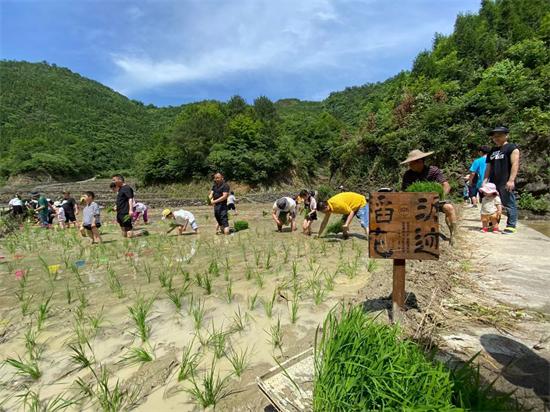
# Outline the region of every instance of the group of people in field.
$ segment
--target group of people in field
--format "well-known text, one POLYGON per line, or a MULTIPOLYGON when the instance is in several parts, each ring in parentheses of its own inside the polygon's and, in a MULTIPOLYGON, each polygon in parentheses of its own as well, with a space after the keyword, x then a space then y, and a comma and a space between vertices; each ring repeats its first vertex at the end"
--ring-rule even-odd
MULTIPOLYGON (((479 155, 472 164, 469 175, 465 176, 468 192, 464 194, 471 202, 472 207, 477 207, 480 203, 482 232, 500 232, 499 222, 504 208, 507 212, 507 222, 502 234, 516 233, 517 208, 514 190, 519 167, 519 150, 515 144, 508 142, 509 130, 502 126, 489 131, 494 147, 483 146, 479 148, 479 155)), ((290 232, 297 230, 297 217, 303 213, 302 232, 306 235, 311 235, 313 222, 318 220, 318 213, 324 214, 317 236, 322 236, 332 215, 342 215, 342 233, 346 239, 349 235, 349 228, 355 216, 368 234, 369 216, 368 200, 365 195, 349 191, 342 191, 326 200, 318 200, 315 191, 305 189, 293 196, 284 196, 274 202, 271 215, 277 231, 282 232, 285 225, 290 226, 290 232)), ((40 225, 44 227, 51 227, 55 217, 61 228, 78 226, 83 236, 91 238, 93 243, 102 242, 99 230, 101 226, 100 209, 96 202, 94 192, 86 191, 78 203, 69 192, 63 192, 63 199, 52 201, 39 192, 31 193, 31 201, 24 202, 18 193, 9 203, 14 216, 23 216, 29 209, 35 214, 40 225), (77 217, 81 212, 82 218, 77 224, 77 217)), ((125 181, 123 175, 112 176, 111 190, 116 193, 116 220, 124 237, 129 238, 147 235, 149 231, 134 226, 141 216, 145 225, 149 222, 148 206, 135 200, 134 191, 125 181)), ((436 182, 441 185, 444 195, 450 194, 451 187, 442 170, 434 165, 428 165, 425 160, 435 152, 425 152, 415 149, 400 164, 408 166, 402 177, 401 190, 405 191, 413 183, 421 181, 436 182)), ((237 213, 235 196, 221 172, 214 174, 212 187, 207 197, 216 221, 216 234, 230 234, 229 211, 237 213)), ((162 219, 170 224, 169 233, 177 229, 177 234, 184 234, 190 226, 192 235, 199 233, 199 226, 193 213, 184 209, 172 210, 167 208, 162 211, 162 219)), ((457 214, 454 206, 449 200, 439 201, 439 211, 443 213, 450 232, 451 244, 457 228, 457 214)))

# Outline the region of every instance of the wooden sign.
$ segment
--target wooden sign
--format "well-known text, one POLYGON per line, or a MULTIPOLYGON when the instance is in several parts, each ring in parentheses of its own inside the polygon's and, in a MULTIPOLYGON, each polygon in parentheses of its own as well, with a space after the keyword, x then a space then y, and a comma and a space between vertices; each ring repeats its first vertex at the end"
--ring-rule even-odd
POLYGON ((369 206, 370 211, 369 222, 369 252, 370 258, 388 259, 402 259, 431 260, 439 258, 439 236, 438 207, 439 197, 437 193, 381 192, 375 192, 370 195, 369 206))

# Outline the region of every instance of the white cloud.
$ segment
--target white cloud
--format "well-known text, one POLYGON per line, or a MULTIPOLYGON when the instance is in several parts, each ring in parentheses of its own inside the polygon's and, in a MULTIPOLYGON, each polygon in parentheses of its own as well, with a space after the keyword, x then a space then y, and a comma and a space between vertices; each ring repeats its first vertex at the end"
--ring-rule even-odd
MULTIPOLYGON (((362 2, 327 0, 243 0, 238 2, 206 1, 183 1, 179 3, 160 2, 149 5, 151 9, 133 7, 128 10, 128 16, 141 21, 127 28, 134 33, 122 51, 110 53, 119 73, 110 83, 115 89, 128 94, 168 84, 221 79, 227 74, 264 70, 299 73, 305 70, 335 68, 349 69, 353 65, 362 65, 358 60, 371 57, 383 50, 389 51, 413 45, 418 40, 441 30, 441 22, 417 24, 405 24, 408 17, 405 13, 396 13, 397 18, 377 15, 375 1, 362 2), (162 21, 159 21, 159 4, 164 5, 162 21)), ((378 0, 378 6, 382 7, 384 0, 378 0)))

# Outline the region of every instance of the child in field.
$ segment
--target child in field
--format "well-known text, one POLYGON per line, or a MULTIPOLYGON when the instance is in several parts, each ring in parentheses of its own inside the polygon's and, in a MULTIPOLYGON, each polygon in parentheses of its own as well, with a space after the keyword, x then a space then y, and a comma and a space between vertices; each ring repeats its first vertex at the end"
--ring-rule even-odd
POLYGON ((101 239, 99 229, 101 227, 100 214, 100 208, 94 200, 96 195, 91 191, 87 191, 83 197, 84 201, 84 208, 82 212, 83 219, 82 224, 80 231, 83 237, 90 237, 92 240, 92 244, 96 244, 101 243, 101 239))
POLYGON ((284 225, 290 224, 291 228, 291 232, 296 230, 296 212, 297 206, 295 200, 289 197, 282 197, 276 201, 273 205, 272 214, 272 218, 277 226, 277 231, 282 232, 283 226, 284 225))
POLYGON ((172 220, 170 223, 171 228, 168 230, 167 234, 171 232, 176 228, 178 228, 178 234, 181 235, 186 231, 188 225, 190 225, 193 231, 193 233, 198 234, 199 225, 196 222, 194 215, 190 212, 185 210, 180 209, 173 212, 169 209, 164 209, 162 213, 162 220, 172 220))
POLYGON ((317 220, 317 202, 314 195, 314 192, 309 192, 306 190, 302 190, 298 196, 303 199, 305 209, 306 213, 302 228, 305 235, 311 235, 311 226, 314 220, 317 220))
POLYGON ((134 223, 139 219, 140 215, 142 215, 144 224, 148 225, 148 207, 144 204, 140 202, 136 202, 134 205, 134 209, 133 213, 132 222, 134 223))
POLYGON ((53 206, 55 211, 57 220, 60 228, 64 230, 66 226, 65 223, 66 219, 65 212, 64 208, 62 207, 62 203, 58 201, 56 201, 53 206))
POLYGON ((502 203, 495 185, 494 183, 485 183, 479 190, 483 195, 481 202, 481 217, 482 227, 481 231, 485 233, 489 230, 489 223, 491 223, 493 228, 492 231, 495 233, 499 233, 499 229, 498 225, 502 211, 502 203))
POLYGON ((231 191, 228 197, 227 202, 227 207, 228 211, 232 209, 235 213, 235 215, 238 215, 236 208, 236 198, 233 191, 231 191))

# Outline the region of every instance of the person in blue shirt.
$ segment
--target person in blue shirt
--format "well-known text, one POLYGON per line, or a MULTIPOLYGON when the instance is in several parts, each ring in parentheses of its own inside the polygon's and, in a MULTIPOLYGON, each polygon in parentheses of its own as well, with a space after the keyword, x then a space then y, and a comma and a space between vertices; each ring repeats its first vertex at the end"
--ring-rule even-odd
POLYGON ((482 185, 485 174, 486 166, 486 157, 491 149, 487 146, 479 146, 478 152, 478 156, 473 162, 469 170, 470 171, 469 182, 468 182, 470 189, 470 197, 473 207, 477 207, 478 202, 477 195, 479 190, 482 185))

